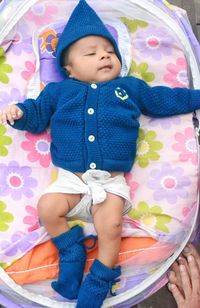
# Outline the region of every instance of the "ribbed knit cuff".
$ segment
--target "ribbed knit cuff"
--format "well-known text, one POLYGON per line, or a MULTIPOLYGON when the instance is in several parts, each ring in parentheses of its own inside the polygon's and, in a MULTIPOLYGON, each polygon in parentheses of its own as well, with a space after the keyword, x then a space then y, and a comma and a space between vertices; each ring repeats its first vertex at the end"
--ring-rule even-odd
POLYGON ((121 275, 121 267, 119 266, 115 267, 117 268, 112 269, 108 267, 101 262, 97 259, 95 259, 91 267, 90 272, 97 277, 102 280, 107 281, 111 281, 115 279, 121 275))
POLYGON ((69 247, 70 247, 82 237, 83 237, 83 228, 82 228, 78 225, 73 227, 68 231, 67 231, 56 237, 52 238, 52 241, 58 250, 63 249, 69 247))

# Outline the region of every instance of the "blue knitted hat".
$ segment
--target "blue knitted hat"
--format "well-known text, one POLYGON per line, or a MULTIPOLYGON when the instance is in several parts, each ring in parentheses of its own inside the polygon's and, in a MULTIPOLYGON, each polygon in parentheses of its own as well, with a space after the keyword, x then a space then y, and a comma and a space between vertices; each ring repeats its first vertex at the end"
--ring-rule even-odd
POLYGON ((87 4, 85 0, 80 0, 78 4, 73 11, 63 31, 63 32, 59 38, 58 43, 56 49, 56 60, 57 66, 62 75, 66 78, 66 72, 63 67, 61 62, 62 58, 61 58, 63 51, 76 41, 82 38, 90 35, 94 35, 101 36, 107 39, 111 42, 113 46, 117 56, 122 63, 121 57, 116 41, 93 9, 87 4))

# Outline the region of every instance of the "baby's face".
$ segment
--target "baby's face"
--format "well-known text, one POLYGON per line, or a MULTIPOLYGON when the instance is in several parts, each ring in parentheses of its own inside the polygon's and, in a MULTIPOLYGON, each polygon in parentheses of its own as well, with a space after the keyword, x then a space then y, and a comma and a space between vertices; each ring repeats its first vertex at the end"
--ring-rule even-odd
POLYGON ((67 70, 70 76, 71 77, 79 80, 85 82, 103 82, 111 80, 119 76, 121 68, 121 64, 117 56, 111 43, 106 39, 102 37, 98 36, 87 36, 77 41, 70 46, 68 51, 67 62, 64 66, 67 70))

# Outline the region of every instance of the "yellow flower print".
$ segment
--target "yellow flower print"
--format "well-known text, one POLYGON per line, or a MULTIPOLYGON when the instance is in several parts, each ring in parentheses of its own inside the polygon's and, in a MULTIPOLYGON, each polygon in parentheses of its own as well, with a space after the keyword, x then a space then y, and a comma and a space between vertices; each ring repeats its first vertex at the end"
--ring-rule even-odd
POLYGON ((144 21, 136 19, 134 20, 129 19, 125 17, 121 17, 121 19, 124 23, 129 29, 129 31, 133 33, 136 32, 138 27, 144 28, 148 26, 148 23, 144 21))
POLYGON ((7 212, 5 211, 7 206, 3 201, 0 201, 0 231, 3 232, 7 231, 9 228, 9 223, 13 222, 14 220, 14 216, 9 212, 7 212))
POLYGON ((148 70, 148 64, 143 62, 138 65, 133 61, 132 60, 131 65, 128 75, 130 75, 143 80, 146 82, 152 82, 155 78, 155 77, 154 73, 146 71, 148 70))
POLYGON ((4 269, 6 269, 8 266, 8 264, 4 262, 2 262, 1 264, 0 262, 0 267, 4 269))
POLYGON ((3 84, 7 84, 9 82, 9 78, 8 78, 7 74, 12 72, 13 70, 11 66, 8 64, 4 62, 6 62, 6 58, 4 54, 4 50, 1 46, 0 49, 0 82, 5 83, 3 84))
POLYGON ((164 0, 163 2, 166 6, 167 7, 171 10, 173 11, 174 10, 173 7, 168 1, 164 0))
POLYGON ((74 216, 75 217, 71 217, 70 220, 71 221, 68 221, 70 228, 74 227, 74 226, 78 225, 83 228, 85 228, 83 227, 87 224, 85 223, 81 220, 80 220, 74 216))
POLYGON ((169 223, 171 220, 171 216, 164 214, 162 209, 160 206, 156 205, 152 207, 149 207, 147 203, 143 201, 140 201, 136 209, 132 208, 130 212, 129 211, 128 216, 135 220, 139 221, 144 225, 164 232, 169 233, 169 229, 168 228, 165 224, 169 223))
POLYGON ((163 145, 161 142, 155 140, 155 139, 157 136, 155 132, 156 131, 148 131, 145 133, 146 132, 142 129, 139 130, 139 135, 137 143, 137 151, 136 160, 141 168, 144 168, 148 166, 150 160, 154 161, 159 160, 160 156, 156 151, 158 151, 162 149, 163 145))
POLYGON ((57 169, 53 169, 51 172, 50 179, 50 181, 48 185, 50 186, 51 184, 57 180, 58 176, 58 170, 57 169))
POLYGON ((12 139, 8 136, 5 135, 6 131, 6 127, 0 124, 0 156, 6 156, 8 155, 8 151, 6 147, 6 146, 11 144, 12 143, 12 139))

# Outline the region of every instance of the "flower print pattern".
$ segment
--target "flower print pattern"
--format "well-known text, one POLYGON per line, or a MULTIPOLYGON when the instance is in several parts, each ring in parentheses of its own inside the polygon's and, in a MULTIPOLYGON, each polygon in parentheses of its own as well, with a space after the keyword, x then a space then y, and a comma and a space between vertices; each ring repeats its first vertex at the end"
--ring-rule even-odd
POLYGON ((157 61, 161 60, 163 56, 168 56, 172 54, 173 38, 171 37, 166 29, 162 27, 151 26, 146 29, 142 31, 137 32, 136 37, 133 42, 136 49, 140 50, 142 56, 146 58, 150 57, 157 61))
POLYGON ((139 186, 139 185, 135 180, 134 182, 134 178, 132 174, 133 173, 127 173, 125 176, 126 181, 130 188, 130 194, 131 200, 133 200, 135 195, 135 193, 137 189, 139 186))
POLYGON ((6 131, 6 127, 0 124, 0 157, 2 156, 6 156, 8 155, 8 151, 6 147, 6 146, 11 144, 12 143, 12 139, 8 136, 5 135, 6 131))
POLYGON ((30 21, 31 21, 37 26, 48 24, 53 21, 53 15, 55 15, 57 13, 58 9, 56 6, 48 4, 43 3, 39 3, 31 7, 31 8, 26 14, 25 18, 30 21))
POLYGON ((56 47, 58 40, 58 39, 61 34, 59 33, 58 33, 52 29, 50 29, 46 31, 41 35, 41 40, 40 49, 43 54, 45 51, 53 55, 54 58, 55 56, 56 47))
POLYGON ((86 224, 84 221, 80 220, 75 216, 69 219, 71 220, 68 222, 70 227, 71 228, 77 225, 78 225, 83 228, 87 225, 86 224))
POLYGON ((33 232, 29 233, 26 235, 22 232, 17 232, 13 234, 10 240, 11 241, 1 241, 0 246, 3 251, 4 255, 12 257, 12 256, 16 256, 18 251, 19 251, 22 253, 24 253, 28 251, 33 247, 37 240, 38 240, 39 236, 37 232, 33 232))
POLYGON ((182 213, 184 217, 187 217, 191 210, 190 208, 186 207, 185 206, 182 210, 182 213))
POLYGON ((4 164, 0 164, 0 196, 4 196, 11 195, 12 199, 15 200, 19 200, 21 199, 23 195, 28 198, 30 198, 34 195, 32 189, 36 187, 37 183, 36 179, 35 179, 30 176, 32 171, 30 167, 24 166, 20 166, 18 162, 16 161, 10 161, 8 165, 4 164))
POLYGON ((193 129, 190 127, 189 127, 185 129, 184 133, 176 133, 175 135, 175 139, 177 142, 177 143, 172 145, 172 147, 176 152, 180 152, 179 157, 180 161, 185 162, 192 161, 190 162, 194 165, 197 165, 198 161, 197 148, 197 143, 194 134, 194 129, 193 129))
POLYGON ((155 78, 155 74, 150 72, 148 72, 148 64, 143 62, 138 65, 133 61, 132 60, 130 70, 128 74, 140 79, 144 80, 146 82, 152 82, 155 78))
POLYGON ((162 201, 160 200, 166 199, 169 204, 176 204, 178 198, 186 199, 188 196, 187 187, 191 185, 190 179, 186 176, 184 174, 184 169, 181 167, 173 167, 168 163, 164 163, 161 167, 161 169, 155 169, 151 171, 150 175, 150 179, 147 183, 147 187, 153 190, 154 191, 153 195, 155 200, 158 201, 162 201))
POLYGON ((31 53, 33 52, 32 41, 30 34, 28 34, 28 31, 27 24, 24 24, 20 25, 14 37, 12 42, 12 46, 11 51, 17 56, 22 54, 22 52, 31 53))
POLYGON ((40 84, 40 91, 42 91, 45 87, 45 83, 41 81, 40 84))
POLYGON ((116 29, 112 26, 108 24, 105 24, 106 27, 111 34, 114 38, 117 43, 118 43, 118 33, 116 29))
POLYGON ((30 227, 28 227, 28 231, 30 232, 35 230, 39 228, 39 224, 38 213, 37 209, 32 206, 29 206, 29 205, 25 207, 26 210, 29 215, 30 216, 25 216, 23 220, 24 224, 30 225, 30 227))
POLYGON ((185 88, 189 87, 189 79, 187 73, 188 69, 187 68, 187 64, 185 59, 183 58, 179 58, 176 60, 176 64, 172 63, 168 63, 166 67, 168 71, 168 73, 164 75, 164 81, 170 85, 170 87, 178 87, 185 88))
POLYGON ((8 266, 8 264, 4 262, 1 262, 0 265, 1 268, 6 269, 8 266))
POLYGON ((139 19, 132 20, 125 17, 121 17, 121 19, 128 28, 130 32, 134 33, 135 32, 136 32, 139 27, 142 28, 144 28, 148 26, 148 23, 142 20, 137 20, 139 19))
POLYGON ((2 91, 0 93, 0 104, 1 108, 5 108, 6 106, 12 102, 23 102, 25 98, 25 96, 21 95, 20 90, 16 88, 12 88, 9 93, 2 91))
POLYGON ((50 180, 48 184, 49 185, 50 185, 57 180, 58 176, 58 168, 57 170, 56 168, 52 170, 51 173, 50 180))
POLYGON ((11 213, 7 212, 5 212, 6 206, 6 204, 2 201, 0 201, 0 231, 3 232, 7 231, 9 229, 9 225, 8 224, 14 221, 14 217, 11 213))
POLYGON ((49 167, 50 163, 51 163, 50 148, 50 143, 51 139, 49 133, 45 132, 40 134, 35 135, 28 133, 25 134, 27 141, 22 142, 21 146, 24 150, 29 152, 29 153, 27 157, 29 161, 34 162, 39 161, 40 165, 45 168, 49 167))
POLYGON ((6 56, 4 54, 4 50, 1 46, 0 49, 0 82, 4 83, 5 84, 9 83, 9 77, 6 75, 12 72, 13 70, 12 66, 6 63, 6 56))
POLYGON ((169 232, 169 228, 165 225, 168 224, 171 220, 171 216, 164 214, 162 209, 160 206, 156 205, 152 207, 151 207, 145 202, 143 201, 138 204, 137 208, 132 208, 130 212, 129 211, 128 216, 135 220, 139 220, 141 224, 167 233, 169 232))
POLYGON ((149 121, 149 125, 153 127, 159 126, 166 130, 172 129, 171 128, 175 125, 177 126, 181 124, 181 117, 179 116, 175 116, 173 117, 168 117, 160 119, 161 118, 150 118, 149 121))
POLYGON ((148 166, 149 165, 149 161, 154 161, 159 160, 160 156, 157 152, 163 148, 163 144, 160 142, 155 140, 155 139, 157 136, 155 132, 156 131, 148 131, 145 133, 146 132, 142 129, 140 129, 137 144, 137 151, 136 160, 141 168, 144 168, 148 166))
POLYGON ((25 66, 27 70, 28 71, 23 71, 21 74, 22 78, 26 80, 29 80, 31 78, 35 71, 35 62, 33 63, 29 61, 27 61, 25 62, 25 66))

